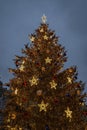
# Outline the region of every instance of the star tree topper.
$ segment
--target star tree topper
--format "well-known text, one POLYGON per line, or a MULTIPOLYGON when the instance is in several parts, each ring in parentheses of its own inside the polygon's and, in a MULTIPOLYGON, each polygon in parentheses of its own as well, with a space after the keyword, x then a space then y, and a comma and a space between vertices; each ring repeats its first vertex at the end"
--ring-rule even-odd
POLYGON ((46 107, 47 109, 48 103, 45 104, 43 100, 40 105, 39 103, 38 105, 40 108, 40 112, 43 111, 47 112, 45 111, 47 111, 46 107))
POLYGON ((44 14, 41 18, 42 19, 42 23, 44 23, 45 24, 47 20, 47 18, 44 14))

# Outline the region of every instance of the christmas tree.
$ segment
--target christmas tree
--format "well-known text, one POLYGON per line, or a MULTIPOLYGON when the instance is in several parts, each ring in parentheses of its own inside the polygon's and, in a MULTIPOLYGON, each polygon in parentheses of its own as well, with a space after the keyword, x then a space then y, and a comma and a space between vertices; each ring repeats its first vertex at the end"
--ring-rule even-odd
POLYGON ((31 44, 26 44, 24 49, 22 49, 22 56, 16 56, 14 60, 16 67, 15 69, 10 68, 9 71, 13 73, 14 77, 9 81, 10 92, 8 98, 8 99, 5 110, 4 111, 4 121, 3 128, 6 130, 85 130, 86 126, 86 113, 87 115, 86 109, 83 108, 86 107, 86 103, 85 99, 87 94, 83 92, 85 84, 81 81, 77 81, 77 74, 78 76, 77 68, 76 66, 72 66, 66 69, 63 69, 64 65, 64 64, 67 60, 66 52, 64 47, 63 46, 59 44, 59 37, 56 36, 55 31, 52 31, 49 27, 49 26, 46 22, 46 17, 44 14, 42 17, 42 21, 40 25, 35 31, 33 34, 29 35, 30 43, 31 44))

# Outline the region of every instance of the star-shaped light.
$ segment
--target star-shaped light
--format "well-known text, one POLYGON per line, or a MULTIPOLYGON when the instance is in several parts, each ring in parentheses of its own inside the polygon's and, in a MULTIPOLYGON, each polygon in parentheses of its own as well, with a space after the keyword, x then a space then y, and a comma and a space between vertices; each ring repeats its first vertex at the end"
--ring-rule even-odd
POLYGON ((34 42, 35 38, 34 36, 30 36, 29 38, 31 42, 34 42))
POLYGON ((24 65, 21 65, 19 69, 21 70, 19 71, 24 71, 24 65))
POLYGON ((22 63, 23 66, 25 64, 25 60, 23 60, 22 63))
POLYGON ((47 20, 47 18, 44 14, 41 18, 42 19, 42 23, 44 23, 45 24, 47 20))
POLYGON ((66 117, 71 119, 72 117, 72 110, 71 112, 68 106, 66 111, 65 109, 66 117))
POLYGON ((44 40, 48 40, 48 36, 46 35, 44 35, 44 40))
POLYGON ((52 60, 52 58, 51 60, 48 56, 45 60, 45 62, 50 64, 52 60))
POLYGON ((15 90, 15 94, 17 95, 18 91, 17 87, 15 90))
POLYGON ((51 87, 52 88, 56 89, 57 84, 53 79, 50 83, 51 87))
POLYGON ((72 78, 68 77, 67 76, 68 83, 72 83, 72 78))
POLYGON ((43 100, 40 105, 39 103, 38 105, 40 108, 40 112, 43 111, 47 112, 45 111, 47 111, 46 107, 47 109, 48 103, 45 104, 43 100))
POLYGON ((34 75, 30 81, 29 79, 29 81, 31 85, 31 86, 39 84, 38 83, 38 77, 37 79, 34 75))
POLYGON ((42 28, 40 28, 40 32, 44 32, 44 29, 42 28))

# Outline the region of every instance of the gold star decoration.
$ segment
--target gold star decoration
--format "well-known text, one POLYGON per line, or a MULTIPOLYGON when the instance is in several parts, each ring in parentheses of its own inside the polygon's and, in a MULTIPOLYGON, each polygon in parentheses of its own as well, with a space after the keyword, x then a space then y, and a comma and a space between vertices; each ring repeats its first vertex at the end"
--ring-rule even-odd
POLYGON ((50 83, 51 87, 52 88, 56 89, 57 84, 53 79, 50 83))
POLYGON ((30 81, 29 79, 29 81, 31 85, 31 86, 39 84, 38 83, 38 77, 37 79, 34 75, 30 81))
POLYGON ((46 35, 44 35, 44 40, 48 40, 48 36, 46 35))
POLYGON ((18 89, 16 87, 15 92, 16 96, 18 93, 18 89))
POLYGON ((68 77, 67 76, 68 83, 72 83, 72 78, 68 77))
POLYGON ((24 65, 21 65, 19 69, 21 70, 19 71, 24 71, 24 65))
POLYGON ((40 108, 40 112, 43 111, 47 112, 45 111, 47 111, 46 107, 47 109, 48 103, 45 104, 43 100, 40 105, 39 103, 38 105, 40 108))
POLYGON ((29 38, 31 42, 34 42, 35 38, 34 36, 30 36, 29 38))
POLYGON ((51 64, 52 58, 51 60, 48 56, 45 60, 45 62, 51 64))
POLYGON ((45 24, 47 20, 46 16, 44 15, 40 18, 42 19, 42 23, 44 23, 45 24))
POLYGON ((44 32, 44 29, 42 28, 40 28, 40 32, 44 32))
POLYGON ((25 60, 23 60, 22 63, 23 66, 25 64, 25 60))
POLYGON ((66 111, 65 109, 66 117, 71 119, 72 117, 72 110, 71 112, 68 106, 66 111))

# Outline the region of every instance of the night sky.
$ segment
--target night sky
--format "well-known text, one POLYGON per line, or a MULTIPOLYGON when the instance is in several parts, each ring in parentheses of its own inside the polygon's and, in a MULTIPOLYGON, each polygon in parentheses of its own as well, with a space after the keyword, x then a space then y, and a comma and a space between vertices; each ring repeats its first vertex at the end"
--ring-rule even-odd
POLYGON ((24 44, 28 43, 29 42, 28 37, 29 34, 33 33, 35 29, 37 29, 41 22, 41 18, 44 13, 47 17, 47 23, 49 23, 49 28, 56 31, 56 35, 60 37, 60 44, 64 45, 67 52, 68 60, 65 64, 65 68, 75 65, 78 67, 78 71, 79 75, 78 74, 78 79, 84 81, 82 82, 87 82, 87 0, 0 0, 0 75, 1 79, 0 80, 4 82, 8 82, 11 77, 12 79, 12 75, 13 74, 9 73, 8 68, 14 68, 15 66, 13 60, 15 57, 15 55, 21 55, 21 49, 24 48, 24 44))

